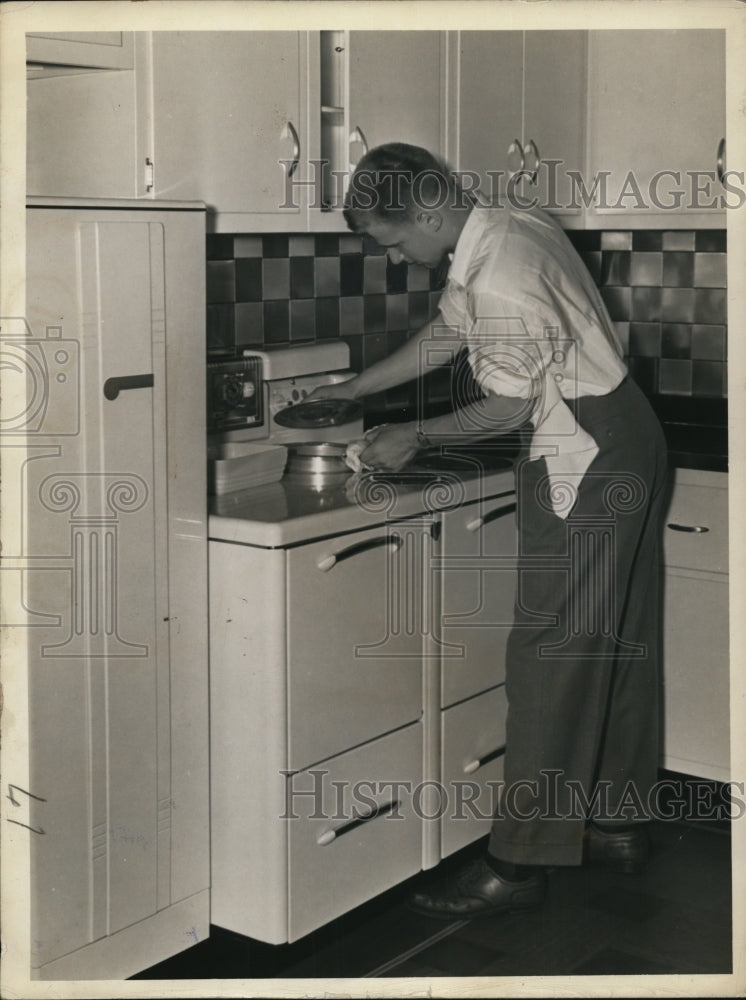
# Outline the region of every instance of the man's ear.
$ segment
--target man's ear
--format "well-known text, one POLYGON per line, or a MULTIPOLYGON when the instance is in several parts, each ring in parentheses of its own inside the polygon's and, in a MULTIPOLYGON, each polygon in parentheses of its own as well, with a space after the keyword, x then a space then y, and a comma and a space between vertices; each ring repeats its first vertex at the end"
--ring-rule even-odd
POLYGON ((417 213, 416 220, 420 228, 432 233, 437 233, 443 225, 443 218, 440 212, 434 211, 421 210, 417 213))

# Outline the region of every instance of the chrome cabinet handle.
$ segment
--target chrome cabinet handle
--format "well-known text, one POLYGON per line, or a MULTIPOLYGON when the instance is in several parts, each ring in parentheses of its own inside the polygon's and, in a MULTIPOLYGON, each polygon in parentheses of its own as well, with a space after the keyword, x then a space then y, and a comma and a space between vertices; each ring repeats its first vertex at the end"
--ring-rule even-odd
POLYGON ((317 838, 317 844, 321 846, 326 846, 332 843, 341 836, 347 833, 363 824, 392 812, 399 804, 399 800, 392 800, 394 801, 381 805, 366 813, 359 813, 349 822, 335 829, 326 831, 317 838))
POLYGON ((396 535, 375 538, 359 542, 337 552, 320 557, 317 562, 317 568, 325 573, 339 562, 371 549, 383 546, 390 546, 392 551, 397 551, 402 547, 403 541, 401 537, 396 535))
POLYGON ((126 390, 142 388, 152 388, 154 384, 154 376, 151 372, 147 374, 113 377, 109 378, 104 382, 103 391, 105 398, 109 400, 116 400, 120 392, 126 390))
POLYGON ((466 763, 463 767, 463 773, 468 774, 474 773, 488 763, 504 755, 506 747, 504 744, 483 756, 472 760, 466 763))
POLYGON ((293 142, 293 159, 290 167, 288 171, 288 178, 292 178, 299 164, 300 154, 300 142, 298 134, 292 122, 288 121, 282 134, 281 139, 291 138, 293 142))
POLYGON ((489 523, 516 511, 517 507, 516 502, 505 506, 496 508, 489 512, 466 523, 465 529, 470 532, 475 532, 479 530, 489 523))
POLYGON ((703 534, 709 532, 709 527, 698 525, 684 525, 676 523, 668 523, 667 527, 672 530, 682 532, 703 534))
POLYGON ((726 145, 726 141, 724 137, 722 137, 718 145, 716 157, 716 165, 717 175, 720 182, 722 185, 724 182, 724 161, 726 145))
POLYGON ((534 162, 533 168, 529 166, 527 176, 532 185, 537 185, 538 172, 541 162, 541 157, 537 146, 533 139, 529 139, 525 149, 525 156, 528 156, 530 151, 534 162))
POLYGON ((516 137, 509 146, 507 151, 507 155, 509 158, 513 152, 518 152, 520 156, 520 166, 516 171, 512 171, 513 174, 523 174, 525 167, 525 152, 519 140, 516 137))

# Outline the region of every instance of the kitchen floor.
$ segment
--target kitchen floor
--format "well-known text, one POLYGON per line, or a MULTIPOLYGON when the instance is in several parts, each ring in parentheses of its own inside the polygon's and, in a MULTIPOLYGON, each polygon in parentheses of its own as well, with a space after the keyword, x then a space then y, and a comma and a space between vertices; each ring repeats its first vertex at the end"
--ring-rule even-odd
MULTIPOLYGON (((728 820, 657 821, 651 827, 652 853, 646 873, 636 876, 617 874, 602 868, 553 868, 549 873, 549 892, 544 906, 536 912, 445 922, 415 914, 406 908, 406 898, 413 886, 434 873, 421 874, 291 945, 268 946, 219 928, 212 928, 210 939, 138 975, 134 979, 433 977, 676 974, 726 974, 732 971, 731 924, 731 840, 728 820)), ((484 850, 482 840, 442 863, 439 873, 484 850)))

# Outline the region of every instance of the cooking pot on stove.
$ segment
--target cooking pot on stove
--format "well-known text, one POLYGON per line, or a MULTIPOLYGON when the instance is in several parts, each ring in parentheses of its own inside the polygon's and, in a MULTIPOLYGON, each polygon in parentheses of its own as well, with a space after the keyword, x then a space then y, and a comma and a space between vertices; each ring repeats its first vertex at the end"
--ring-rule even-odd
POLYGON ((301 477, 315 483, 335 482, 351 474, 351 470, 345 462, 347 443, 325 442, 307 442, 289 446, 286 474, 301 477))

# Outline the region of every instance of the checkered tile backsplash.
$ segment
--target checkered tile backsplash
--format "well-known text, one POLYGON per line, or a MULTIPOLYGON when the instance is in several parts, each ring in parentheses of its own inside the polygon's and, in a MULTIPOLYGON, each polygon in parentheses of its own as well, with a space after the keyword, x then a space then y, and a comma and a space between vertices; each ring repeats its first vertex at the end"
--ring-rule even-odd
MULTIPOLYGON (((389 353, 436 311, 444 276, 415 265, 393 265, 379 247, 363 235, 210 235, 207 239, 207 347, 210 354, 231 353, 244 347, 342 338, 350 345, 351 367, 360 370, 389 353)), ((726 397, 726 234, 724 230, 672 231, 582 231, 567 232, 600 288, 627 355, 631 373, 647 394, 722 398, 726 397)), ((386 393, 389 406, 404 402, 401 392, 386 393)))

